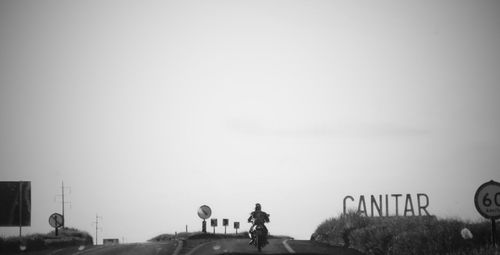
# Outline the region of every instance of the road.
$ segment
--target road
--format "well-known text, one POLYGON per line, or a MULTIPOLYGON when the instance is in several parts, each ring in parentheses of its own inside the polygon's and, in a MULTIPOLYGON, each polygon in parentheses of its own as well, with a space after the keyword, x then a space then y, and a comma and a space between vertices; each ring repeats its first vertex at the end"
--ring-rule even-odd
POLYGON ((84 246, 77 247, 73 247, 58 249, 52 249, 35 252, 27 252, 22 254, 29 255, 169 255, 174 254, 178 245, 179 245, 177 241, 173 241, 171 242, 158 242, 136 243, 129 244, 107 245, 101 245, 84 247, 84 246))
MULTIPOLYGON (((248 245, 249 239, 222 239, 219 240, 203 244, 191 250, 187 255, 216 254, 246 253, 247 254, 258 253, 256 247, 248 245)), ((289 253, 283 244, 284 239, 271 239, 266 247, 263 248, 261 254, 287 254, 289 253)))
POLYGON ((214 241, 197 246, 187 253, 187 255, 204 255, 227 254, 324 254, 347 255, 364 255, 356 250, 339 247, 335 247, 324 245, 309 241, 298 241, 286 239, 270 239, 268 245, 264 247, 260 253, 258 252, 256 246, 248 246, 248 240, 242 239, 223 239, 214 241))
POLYGON ((344 255, 364 255, 356 250, 319 244, 315 242, 285 239, 273 239, 269 240, 269 244, 262 249, 262 252, 258 252, 256 246, 248 246, 248 239, 221 239, 199 244, 193 247, 185 246, 181 242, 175 241, 161 242, 136 243, 132 244, 104 245, 84 247, 74 247, 59 249, 54 249, 35 252, 26 252, 25 255, 204 255, 227 254, 306 254, 321 255, 325 254, 344 255))

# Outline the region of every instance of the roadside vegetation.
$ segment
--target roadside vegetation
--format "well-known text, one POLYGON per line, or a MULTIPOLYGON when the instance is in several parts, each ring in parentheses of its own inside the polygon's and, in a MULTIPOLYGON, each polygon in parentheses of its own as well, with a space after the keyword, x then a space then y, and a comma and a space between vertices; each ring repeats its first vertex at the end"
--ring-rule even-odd
POLYGON ((456 219, 439 219, 433 216, 411 217, 365 217, 354 212, 350 212, 327 220, 320 224, 311 238, 315 241, 328 244, 354 248, 369 255, 431 255, 435 254, 452 255, 491 255, 499 253, 490 245, 491 231, 491 221, 471 222, 466 222, 456 219))
POLYGON ((58 230, 58 236, 55 236, 55 232, 53 231, 46 234, 34 234, 23 236, 20 241, 18 237, 14 237, 0 238, 0 253, 14 253, 20 251, 37 251, 52 248, 61 248, 70 246, 89 245, 93 245, 93 238, 86 232, 71 228, 66 228, 58 230))

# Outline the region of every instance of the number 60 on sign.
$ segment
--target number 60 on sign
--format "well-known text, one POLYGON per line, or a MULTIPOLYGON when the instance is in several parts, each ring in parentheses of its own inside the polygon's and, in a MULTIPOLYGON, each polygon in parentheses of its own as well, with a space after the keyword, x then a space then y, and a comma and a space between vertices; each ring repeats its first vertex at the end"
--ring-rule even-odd
POLYGON ((475 194, 474 200, 476 208, 481 215, 486 218, 491 219, 496 219, 500 218, 500 183, 496 182, 492 180, 492 181, 482 184, 478 189, 475 194))

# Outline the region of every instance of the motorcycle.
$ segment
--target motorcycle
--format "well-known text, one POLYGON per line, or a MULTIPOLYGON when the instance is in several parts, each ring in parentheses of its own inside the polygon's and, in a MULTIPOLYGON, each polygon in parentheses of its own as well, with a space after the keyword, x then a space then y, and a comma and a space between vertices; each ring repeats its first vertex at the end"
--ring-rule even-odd
POLYGON ((268 243, 267 238, 267 232, 265 226, 262 224, 258 224, 253 231, 253 234, 250 234, 250 238, 253 238, 253 245, 255 245, 260 253, 261 249, 268 243))

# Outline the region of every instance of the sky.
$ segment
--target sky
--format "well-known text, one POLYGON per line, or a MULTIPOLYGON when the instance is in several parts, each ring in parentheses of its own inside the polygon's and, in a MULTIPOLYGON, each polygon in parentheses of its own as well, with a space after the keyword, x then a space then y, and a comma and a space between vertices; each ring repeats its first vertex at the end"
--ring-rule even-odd
MULTIPOLYGON (((500 1, 135 1, 7 1, 0 1, 0 181, 32 181, 32 226, 23 228, 24 234, 49 232, 49 214, 61 211, 61 181, 66 185, 66 226, 79 228, 95 235, 95 216, 99 214, 99 238, 119 238, 128 242, 145 241, 159 234, 202 230, 196 209, 205 204, 212 208, 212 218, 228 218, 233 233, 232 222, 239 221, 243 232, 251 226, 245 222, 257 201, 270 216, 269 232, 307 240, 320 223, 342 213, 344 196, 399 194, 428 194, 431 215, 469 220, 482 220, 474 205, 474 193, 482 183, 492 180, 500 181, 500 1)), ((1 236, 18 235, 18 228, 0 227, 1 236)))

